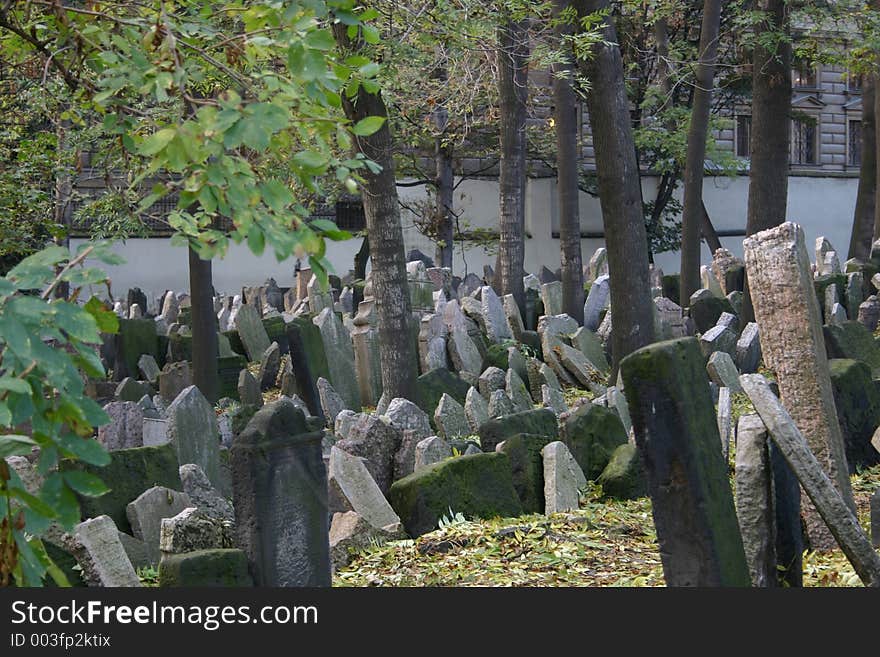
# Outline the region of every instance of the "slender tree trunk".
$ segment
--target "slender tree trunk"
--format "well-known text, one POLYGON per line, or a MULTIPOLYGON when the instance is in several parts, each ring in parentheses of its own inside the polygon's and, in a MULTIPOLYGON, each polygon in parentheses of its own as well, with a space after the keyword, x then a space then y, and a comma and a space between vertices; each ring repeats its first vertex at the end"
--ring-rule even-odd
MULTIPOLYGON (((746 233, 750 235, 783 223, 786 217, 790 154, 791 75, 792 51, 788 37, 790 29, 787 0, 759 0, 758 5, 766 17, 760 28, 765 43, 759 38, 753 54, 753 90, 750 147, 750 173, 746 233), (776 33, 780 38, 771 38, 776 33)), ((754 311, 751 300, 750 287, 746 275, 741 316, 741 324, 754 320, 754 311)))
POLYGON ((700 56, 695 77, 694 98, 688 135, 688 147, 684 170, 684 207, 681 224, 681 300, 690 299, 692 294, 700 289, 700 227, 703 217, 703 175, 706 159, 706 141, 709 130, 709 114, 712 108, 712 91, 715 75, 715 62, 718 58, 718 30, 721 24, 721 0, 706 0, 703 4, 703 24, 700 33, 700 56))
MULTIPOLYGON (((790 151, 791 77, 791 45, 787 38, 779 38, 770 46, 756 45, 753 58, 753 91, 750 152, 750 173, 747 222, 747 235, 784 223, 786 215, 790 151)), ((788 35, 789 29, 789 14, 786 0, 762 0, 758 3, 767 16, 762 28, 765 37, 772 33, 788 35)))
POLYGON ((861 147, 860 175, 850 243, 849 247, 848 258, 857 258, 864 261, 869 260, 875 221, 875 204, 877 165, 875 118, 875 76, 865 74, 862 92, 861 147))
POLYGON ((217 326, 213 303, 212 260, 204 260, 190 247, 189 252, 189 265, 192 339, 192 380, 208 401, 215 402, 219 397, 219 382, 218 359, 219 352, 217 326))
MULTIPOLYGON (((564 77, 553 77, 554 114, 557 149, 557 180, 563 307, 563 311, 583 324, 584 287, 579 215, 577 98, 573 86, 573 63, 568 57, 565 62, 553 68, 555 73, 564 77)), ((567 54, 571 47, 564 37, 572 32, 571 25, 561 24, 556 28, 560 48, 567 54)), ((570 6, 570 0, 555 0, 554 10, 557 15, 570 6)))
POLYGON ((528 90, 527 83, 528 37, 525 22, 508 21, 498 28, 499 47, 498 51, 500 122, 500 230, 497 278, 500 284, 501 294, 512 294, 521 310, 525 310, 525 297, 523 280, 524 270, 524 228, 526 173, 526 106, 528 90))
MULTIPOLYGON (((372 265, 372 283, 376 304, 380 362, 384 397, 391 399, 398 397, 413 398, 418 360, 409 326, 411 319, 411 306, 407 281, 404 245, 393 160, 393 140, 387 120, 378 131, 366 137, 354 137, 357 151, 382 167, 378 173, 365 172, 362 193, 372 265)), ((362 85, 354 98, 349 98, 343 93, 343 108, 348 119, 355 123, 369 116, 387 117, 387 109, 380 94, 367 93, 362 85)), ((343 52, 352 50, 352 44, 348 38, 345 25, 340 23, 333 26, 336 40, 343 52)))
MULTIPOLYGON (((69 168, 67 133, 71 126, 70 121, 66 119, 60 121, 56 130, 56 164, 54 218, 56 224, 63 227, 63 233, 53 239, 55 244, 69 249, 70 245, 71 212, 72 178, 69 168)), ((56 286, 53 294, 54 298, 65 299, 69 297, 70 285, 65 281, 56 286)), ((56 267, 56 273, 60 273, 61 267, 56 267)))
POLYGON ((363 281, 363 285, 355 285, 353 292, 353 313, 357 313, 359 303, 363 300, 363 291, 365 284, 367 264, 370 256, 369 237, 365 235, 358 251, 354 257, 354 276, 356 281, 363 281))
MULTIPOLYGON (((880 158, 880 139, 877 139, 875 134, 874 144, 875 162, 875 196, 877 185, 880 181, 880 167, 876 164, 880 158)), ((876 203, 876 195, 875 197, 875 210, 873 226, 873 240, 880 239, 880 203, 876 203)), ((877 84, 878 80, 880 80, 880 76, 874 76, 874 97, 873 108, 875 123, 880 109, 880 93, 878 93, 877 84)), ((872 6, 879 8, 880 2, 875 2, 872 6)), ((864 113, 865 100, 863 97, 863 111, 864 113)), ((870 254, 870 246, 869 248, 869 256, 870 254)))
POLYGON ((700 288, 700 262, 701 250, 700 231, 703 214, 702 192, 705 163, 705 155, 711 107, 711 102, 718 48, 718 35, 720 26, 721 0, 704 0, 699 59, 696 70, 691 122, 689 129, 684 181, 680 282, 680 299, 686 302, 695 291, 700 288))
MULTIPOLYGON (((436 255, 438 266, 452 268, 453 264, 454 234, 455 219, 453 209, 453 197, 454 187, 452 149, 446 138, 446 131, 448 124, 448 110, 442 101, 437 106, 433 114, 434 125, 437 134, 435 141, 436 216, 438 220, 438 229, 436 255)), ((442 83, 447 82, 448 76, 444 48, 439 55, 441 63, 437 70, 437 78, 442 83)))
MULTIPOLYGON (((597 166, 598 185, 608 259, 611 291, 612 335, 612 353, 615 373, 621 359, 633 351, 652 342, 654 335, 653 310, 648 265, 647 242, 641 198, 640 179, 629 115, 629 104, 625 89, 623 65, 614 23, 609 20, 603 31, 603 42, 595 45, 589 58, 581 61, 581 68, 591 85, 588 102, 597 166)), ((580 18, 609 7, 609 0, 573 0, 580 18)))

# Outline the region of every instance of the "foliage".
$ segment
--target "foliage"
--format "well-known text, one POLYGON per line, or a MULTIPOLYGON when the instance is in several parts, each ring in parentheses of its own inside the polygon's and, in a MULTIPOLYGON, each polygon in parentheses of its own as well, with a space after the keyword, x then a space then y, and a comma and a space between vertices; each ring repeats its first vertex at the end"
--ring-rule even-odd
POLYGON ((82 286, 100 283, 107 278, 101 270, 81 266, 87 257, 115 265, 120 261, 102 245, 95 244, 81 248, 75 255, 60 246, 50 247, 26 258, 0 280, 0 428, 0 457, 31 455, 34 448, 40 448, 35 467, 44 482, 38 494, 29 492, 14 469, 0 461, 0 585, 7 585, 11 576, 21 586, 38 586, 47 572, 61 585, 66 580, 45 554, 40 538, 53 524, 69 531, 81 518, 76 494, 100 495, 108 489, 93 475, 78 471, 58 472, 59 459, 68 458, 99 466, 109 462, 109 455, 92 436, 94 427, 109 421, 102 408, 85 394, 83 374, 100 379, 105 373, 96 349, 103 333, 116 333, 119 319, 95 297, 83 305, 51 297, 56 285, 67 282, 73 289, 72 299, 76 299, 82 286))

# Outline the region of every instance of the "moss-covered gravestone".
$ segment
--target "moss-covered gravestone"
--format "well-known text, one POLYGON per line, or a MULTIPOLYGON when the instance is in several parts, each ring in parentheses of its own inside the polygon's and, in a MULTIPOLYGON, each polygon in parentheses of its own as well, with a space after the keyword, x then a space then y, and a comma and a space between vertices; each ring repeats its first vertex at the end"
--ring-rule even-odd
POLYGON ((842 294, 846 288, 847 280, 846 274, 840 273, 838 274, 827 274, 817 277, 813 281, 813 286, 816 294, 821 316, 825 317, 830 309, 825 309, 826 293, 826 288, 833 284, 836 285, 838 292, 842 294))
POLYGON ((173 490, 181 490, 181 481, 179 475, 179 462, 173 444, 167 443, 156 447, 144 447, 116 450, 110 453, 111 460, 108 465, 101 467, 86 464, 81 461, 62 461, 60 465, 61 470, 81 470, 96 475, 111 489, 99 497, 78 496, 83 518, 95 518, 102 515, 107 515, 113 520, 119 530, 128 533, 132 531, 126 512, 127 505, 152 486, 164 486, 173 490))
POLYGON ((736 314, 729 300, 711 295, 704 295, 690 305, 689 312, 690 317, 693 319, 696 330, 700 333, 704 333, 715 326, 722 313, 727 312, 727 313, 736 314))
POLYGON ((497 444, 512 436, 522 433, 543 436, 550 442, 558 438, 558 427, 555 413, 549 409, 534 409, 491 419, 479 428, 482 450, 489 452, 494 450, 497 444))
POLYGON ((289 400, 283 399, 267 405, 257 412, 239 436, 234 439, 231 453, 237 545, 245 551, 252 576, 258 586, 330 586, 328 495, 327 476, 322 457, 321 432, 309 432, 304 413, 289 400))
POLYGON ((121 319, 119 323, 119 330, 116 336, 116 357, 114 365, 114 378, 119 381, 127 376, 138 377, 138 361, 143 354, 149 354, 158 360, 159 356, 158 340, 155 321, 151 319, 121 319))
POLYGON ((544 470, 542 450, 546 445, 556 440, 552 437, 522 433, 506 438, 498 451, 508 456, 514 485, 525 513, 544 513, 545 509, 544 484, 544 470))
POLYGON ((460 513, 469 518, 515 517, 522 513, 522 508, 513 483, 509 458, 502 453, 483 453, 449 459, 430 465, 394 483, 390 491, 389 500, 410 536, 416 537, 436 529, 441 518, 453 514, 460 513))
POLYGON ((253 586, 253 581, 248 571, 248 565, 245 553, 238 549, 209 549, 179 554, 169 554, 164 556, 159 567, 159 587, 246 587, 253 586))
POLYGON ((871 370, 865 362, 849 359, 829 359, 829 366, 836 410, 843 437, 847 463, 851 475, 858 468, 876 465, 880 460, 880 455, 871 444, 873 434, 880 422, 880 394, 871 377, 871 370))
POLYGON ((464 404, 470 385, 452 372, 444 368, 437 368, 418 377, 416 381, 416 393, 414 401, 423 411, 432 416, 438 405, 443 394, 447 393, 460 404, 464 404))
POLYGON ((615 450, 628 442, 628 435, 617 413, 605 407, 594 404, 585 404, 571 413, 566 420, 562 428, 562 440, 567 446, 588 480, 594 480, 601 474, 610 461, 615 450))
POLYGON ((874 337, 868 329, 858 321, 845 321, 839 324, 823 325, 824 340, 827 353, 829 359, 853 359, 863 361, 869 366, 874 377, 880 377, 880 347, 874 337))
POLYGON ((704 361, 696 338, 683 338, 653 344, 635 351, 621 361, 621 372, 638 445, 646 471, 666 583, 670 586, 750 586, 750 578, 725 464, 722 458, 719 434, 704 361))
POLYGON ((323 342, 320 331, 312 322, 309 317, 300 316, 293 319, 286 327, 286 331, 293 367, 294 376, 299 394, 307 406, 310 413, 317 417, 324 418, 317 387, 317 380, 322 377, 329 380, 330 375, 323 342))
POLYGON ((619 445, 614 451, 608 463, 596 481, 602 486, 603 494, 607 497, 620 500, 635 499, 647 495, 647 485, 644 472, 636 446, 628 443, 619 445))

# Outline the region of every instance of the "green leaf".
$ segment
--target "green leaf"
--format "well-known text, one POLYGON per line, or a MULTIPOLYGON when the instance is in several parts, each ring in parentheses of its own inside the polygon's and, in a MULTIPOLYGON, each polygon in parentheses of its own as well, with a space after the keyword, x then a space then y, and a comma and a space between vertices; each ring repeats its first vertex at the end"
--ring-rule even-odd
POLYGON ((147 156, 151 156, 155 155, 167 147, 170 142, 174 139, 177 133, 177 128, 165 128, 155 133, 146 139, 138 148, 138 152, 142 155, 147 156))
POLYGON ((335 48, 335 40, 329 29, 322 29, 318 30, 314 30, 306 35, 305 42, 308 47, 324 51, 328 51, 335 48))
POLYGON ((375 62, 370 62, 358 68, 358 73, 364 78, 372 78, 376 76, 380 71, 380 65, 375 62))
POLYGON ((9 456, 26 455, 31 453, 33 447, 38 444, 28 436, 11 434, 0 435, 0 459, 9 456))
POLYGON ((31 388, 29 384, 26 380, 10 376, 2 376, 0 379, 0 390, 7 390, 14 393, 29 395, 31 394, 31 388))
POLYGON ((257 224, 253 224, 249 229, 247 235, 248 246, 253 253, 258 256, 262 254, 265 248, 265 237, 263 232, 257 224))
POLYGON ((295 154, 292 159, 293 164, 301 168, 307 172, 319 174, 325 170, 329 163, 329 157, 325 154, 310 150, 308 151, 301 151, 295 154))
POLYGON ((58 514, 50 505, 22 488, 13 487, 8 490, 11 495, 25 503, 29 509, 46 518, 56 518, 58 514))
POLYGON ((119 329, 119 317, 108 308, 107 308, 102 300, 93 296, 89 300, 84 306, 84 310, 93 316, 101 333, 116 334, 119 329))
POLYGON ((56 327, 64 331, 72 338, 79 341, 94 344, 100 343, 99 327, 95 317, 91 314, 70 303, 62 301, 51 304, 55 315, 56 327))
POLYGON ((63 474, 65 482, 74 490, 83 495, 91 497, 96 497, 105 494, 111 490, 96 476, 86 472, 80 471, 68 471, 63 474))
POLYGON ((370 116, 361 120, 352 127, 352 131, 355 135, 362 136, 368 136, 373 134, 380 129, 386 120, 385 117, 375 116, 370 116))
POLYGON ((82 438, 73 434, 66 434, 61 436, 58 440, 60 446, 80 459, 92 465, 103 466, 110 463, 110 456, 103 446, 95 440, 91 438, 82 438))

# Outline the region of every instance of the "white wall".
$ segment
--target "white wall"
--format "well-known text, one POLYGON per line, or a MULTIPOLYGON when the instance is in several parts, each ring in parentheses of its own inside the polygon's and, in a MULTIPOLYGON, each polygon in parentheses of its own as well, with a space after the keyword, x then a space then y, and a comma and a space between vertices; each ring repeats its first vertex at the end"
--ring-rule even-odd
MULTIPOLYGON (((856 178, 793 177, 789 179, 788 219, 800 223, 805 229, 808 250, 812 255, 814 239, 824 234, 837 249, 842 262, 846 258, 858 183, 856 178)), ((115 298, 123 296, 128 288, 138 286, 148 295, 157 296, 167 289, 188 290, 187 253, 183 247, 171 247, 168 239, 133 239, 116 245, 115 250, 126 259, 126 264, 108 268, 115 298)), ((527 196, 526 223, 525 268, 535 273, 543 264, 553 271, 560 266, 559 241, 550 235, 556 222, 556 194, 554 179, 529 180, 527 196)), ((292 284, 295 259, 279 263, 269 248, 261 257, 254 256, 245 245, 232 245, 226 257, 214 263, 215 289, 221 293, 235 294, 243 286, 262 284, 271 275, 282 288, 292 284)), ((745 229, 748 177, 740 176, 735 178, 707 177, 704 184, 704 201, 717 230, 745 229)), ((462 212, 462 227, 498 228, 498 183, 492 180, 467 180, 458 187, 454 199, 457 209, 462 212)), ((495 254, 478 247, 463 249, 456 244, 454 259, 454 274, 462 276, 468 271, 482 275, 484 264, 494 265, 495 254)), ((353 267, 353 258, 361 243, 359 238, 342 243, 328 242, 327 255, 337 274, 343 275, 353 267)), ((420 234, 413 223, 411 213, 404 211, 401 216, 407 249, 416 248, 433 257, 435 248, 432 242, 420 234)), ((580 206, 582 230, 602 231, 599 200, 581 193, 580 206)), ((679 253, 657 254, 654 261, 668 274, 679 270, 679 253)), ((582 246, 584 263, 604 241, 597 239, 583 239, 582 246)), ((742 256, 742 237, 722 238, 723 246, 742 256)), ((424 187, 400 189, 403 200, 413 200, 424 196, 424 187)), ((655 181, 646 178, 642 183, 646 199, 652 196, 655 181)), ((703 261, 709 263, 712 256, 704 244, 703 261)), ((83 240, 72 240, 74 247, 83 240)))

